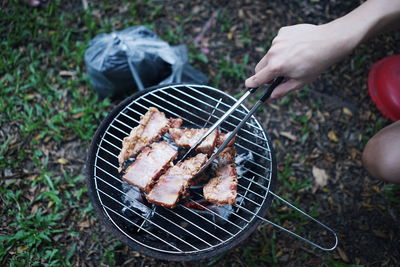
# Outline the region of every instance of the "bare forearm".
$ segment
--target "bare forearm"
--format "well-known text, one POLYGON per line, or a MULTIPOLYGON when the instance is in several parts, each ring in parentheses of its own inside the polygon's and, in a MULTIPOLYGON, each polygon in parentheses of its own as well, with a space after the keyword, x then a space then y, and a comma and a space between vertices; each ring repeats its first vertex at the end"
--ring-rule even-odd
POLYGON ((331 22, 326 24, 333 28, 338 27, 342 28, 336 30, 339 32, 346 32, 347 35, 352 35, 354 44, 356 45, 369 38, 389 30, 395 29, 400 27, 400 0, 369 0, 358 7, 346 15, 331 22))
POLYGON ((285 77, 287 81, 276 88, 271 97, 274 98, 284 95, 288 92, 302 87, 316 78, 324 70, 347 55, 363 41, 384 31, 400 27, 400 0, 369 0, 360 6, 346 15, 331 22, 322 25, 300 24, 281 28, 277 36, 273 41, 269 50, 257 65, 255 69, 255 74, 247 79, 245 83, 247 87, 257 87, 279 76, 285 77))

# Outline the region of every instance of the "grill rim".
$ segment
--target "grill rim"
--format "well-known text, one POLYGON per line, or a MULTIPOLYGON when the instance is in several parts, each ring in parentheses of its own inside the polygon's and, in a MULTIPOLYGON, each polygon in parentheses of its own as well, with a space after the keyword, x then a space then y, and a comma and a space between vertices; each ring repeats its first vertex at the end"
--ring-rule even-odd
MULTIPOLYGON (((116 105, 101 122, 96 131, 92 139, 88 152, 86 163, 85 175, 89 198, 92 203, 101 223, 105 226, 105 228, 131 248, 152 257, 164 260, 185 261, 201 260, 221 254, 237 246, 246 239, 255 231, 257 227, 262 221, 258 218, 254 218, 249 224, 246 229, 239 234, 236 239, 229 240, 217 248, 193 253, 171 254, 150 249, 130 239, 115 226, 108 217, 102 206, 95 187, 95 182, 94 169, 96 157, 96 152, 100 142, 109 125, 119 113, 131 103, 143 95, 164 87, 173 86, 206 86, 202 85, 175 83, 153 86, 137 92, 128 97, 116 105)), ((270 149, 271 161, 271 170, 269 191, 275 192, 277 184, 277 170, 275 154, 271 139, 261 124, 262 130, 266 136, 266 140, 270 149)), ((256 214, 263 217, 267 214, 268 209, 271 205, 273 200, 273 195, 268 193, 264 203, 256 214)), ((217 90, 224 94, 227 94, 218 88, 207 86, 213 89, 217 90)))

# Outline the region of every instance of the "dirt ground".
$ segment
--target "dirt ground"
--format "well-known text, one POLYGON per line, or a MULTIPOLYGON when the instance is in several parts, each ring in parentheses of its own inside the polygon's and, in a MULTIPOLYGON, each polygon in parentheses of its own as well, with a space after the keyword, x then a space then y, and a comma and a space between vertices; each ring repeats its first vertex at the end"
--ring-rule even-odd
MULTIPOLYGON (((328 225, 337 232, 339 239, 338 248, 331 252, 325 252, 314 248, 265 224, 261 224, 251 236, 236 248, 218 257, 200 262, 170 262, 157 260, 132 250, 117 241, 100 223, 97 217, 83 218, 79 223, 72 221, 78 210, 66 215, 65 224, 78 224, 75 228, 80 229, 80 235, 71 239, 60 238, 64 243, 77 242, 74 265, 103 266, 109 257, 116 265, 131 266, 250 266, 271 265, 294 266, 400 266, 400 189, 374 179, 362 168, 361 157, 363 148, 370 137, 391 122, 380 114, 368 95, 367 81, 368 73, 373 64, 386 56, 400 53, 400 35, 398 31, 381 35, 363 44, 342 61, 330 68, 304 90, 267 105, 257 115, 273 142, 276 153, 279 176, 279 193, 309 212, 312 208, 318 219, 328 225), (322 172, 328 176, 327 185, 319 186, 315 180, 322 172)), ((315 0, 227 1, 196 1, 153 1, 163 9, 151 18, 156 32, 173 44, 185 44, 198 55, 191 58, 191 63, 209 77, 210 84, 232 95, 242 92, 244 88, 244 79, 253 73, 254 67, 261 58, 280 27, 300 23, 321 24, 346 14, 362 1, 315 0), (173 34, 178 37, 176 43, 168 32, 174 28, 173 34), (229 62, 228 67, 222 62, 229 62)), ((73 140, 56 147, 53 153, 74 163, 67 167, 76 173, 84 171, 88 142, 73 140)), ((101 9, 101 3, 95 1, 92 5, 94 15, 104 18, 111 18, 118 15, 123 19, 128 16, 123 7, 113 6, 107 9, 101 9)), ((307 233, 314 237, 319 237, 319 230, 311 224, 306 227, 307 233)), ((80 1, 73 1, 65 7, 73 12, 80 1)), ((274 208, 270 216, 279 216, 280 208, 274 208)), ((85 195, 80 204, 84 207, 89 198, 85 195)), ((150 10, 138 10, 147 16, 150 10)), ((120 100, 113 100, 114 105, 120 100)))
MULTIPOLYGON (((358 48, 354 53, 328 70, 309 86, 305 93, 296 93, 286 99, 271 104, 258 116, 274 141, 280 172, 289 167, 292 171, 289 179, 296 180, 309 179, 310 186, 300 190, 282 189, 281 193, 300 204, 303 209, 315 203, 321 220, 338 232, 340 246, 333 252, 317 251, 284 233, 274 231, 277 260, 276 264, 288 266, 321 265, 342 266, 348 264, 372 266, 395 266, 399 264, 400 254, 399 202, 389 198, 390 185, 372 179, 363 168, 360 159, 365 142, 380 128, 391 122, 383 118, 370 99, 367 90, 368 71, 375 62, 388 55, 398 53, 400 37, 397 32, 377 37, 358 48), (326 171, 329 177, 328 184, 322 188, 316 187, 312 173, 313 166, 326 171), (289 165, 284 163, 290 154, 289 165), (305 123, 302 116, 307 118, 305 123)), ((194 62, 195 66, 209 76, 211 85, 215 80, 221 58, 228 58, 234 62, 242 62, 244 55, 248 55, 248 67, 244 72, 251 74, 255 65, 262 56, 276 32, 282 26, 300 23, 324 23, 347 13, 358 5, 358 1, 231 1, 217 3, 191 2, 165 6, 165 17, 156 18, 156 29, 161 32, 168 27, 175 27, 177 14, 192 15, 191 20, 182 27, 181 34, 188 37, 188 45, 198 36, 214 12, 218 12, 218 16, 229 19, 229 27, 222 29, 224 20, 215 20, 207 30, 198 46, 207 55, 208 63, 194 62), (252 41, 250 45, 239 33, 245 32, 252 41)), ((255 232, 239 247, 215 260, 216 266, 238 265, 245 266, 262 264, 259 258, 245 257, 245 246, 254 247, 253 253, 263 255, 259 249, 261 240, 261 232, 255 232)), ((120 245, 118 263, 132 264, 140 259, 142 265, 176 265, 144 257, 120 245)), ((243 84, 236 78, 223 77, 217 86, 233 95, 243 90, 243 84)), ((273 229, 264 225, 268 233, 272 235, 273 229)))

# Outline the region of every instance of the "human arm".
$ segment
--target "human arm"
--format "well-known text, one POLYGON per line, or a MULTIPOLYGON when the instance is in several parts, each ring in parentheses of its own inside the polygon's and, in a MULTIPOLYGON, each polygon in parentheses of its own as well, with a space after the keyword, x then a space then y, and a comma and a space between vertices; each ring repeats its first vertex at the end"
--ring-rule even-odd
POLYGON ((301 88, 306 84, 316 79, 319 74, 333 64, 346 56, 363 41, 385 30, 400 26, 400 0, 369 0, 348 14, 331 22, 322 25, 300 24, 281 28, 268 51, 255 68, 255 74, 247 79, 245 83, 246 87, 257 87, 269 82, 279 76, 285 77, 286 81, 277 87, 272 94, 270 98, 276 98, 284 95, 293 90, 301 88))

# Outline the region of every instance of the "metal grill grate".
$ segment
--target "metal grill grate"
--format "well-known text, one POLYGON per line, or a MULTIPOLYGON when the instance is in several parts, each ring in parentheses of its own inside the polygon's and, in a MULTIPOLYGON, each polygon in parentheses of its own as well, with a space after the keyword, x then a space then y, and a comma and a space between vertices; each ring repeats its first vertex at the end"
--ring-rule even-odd
MULTIPOLYGON (((211 250, 223 246, 240 236, 248 236, 250 228, 254 229, 259 222, 256 216, 264 216, 268 205, 273 198, 269 191, 274 178, 272 172, 275 168, 268 138, 258 121, 253 116, 238 133, 235 146, 238 154, 244 157, 240 165, 241 171, 238 178, 238 203, 235 207, 227 206, 217 209, 205 205, 201 202, 202 196, 202 190, 191 189, 191 198, 189 202, 202 208, 196 209, 180 204, 174 209, 169 209, 154 205, 148 205, 151 211, 144 212, 131 204, 130 200, 134 201, 134 197, 128 191, 118 172, 118 157, 124 137, 129 135, 131 129, 138 125, 141 116, 152 106, 165 113, 167 117, 178 117, 183 119, 185 127, 202 127, 212 125, 237 100, 212 87, 196 85, 177 85, 160 88, 150 91, 131 101, 114 117, 102 135, 98 145, 94 161, 93 176, 96 193, 105 214, 115 227, 131 240, 151 250, 171 254, 192 254, 211 250), (223 212, 231 214, 226 216, 223 212)), ((220 127, 223 132, 231 131, 241 120, 248 111, 242 104, 220 127)))

